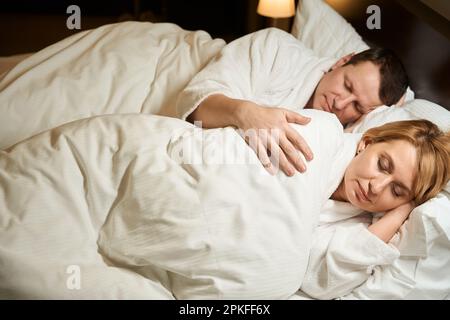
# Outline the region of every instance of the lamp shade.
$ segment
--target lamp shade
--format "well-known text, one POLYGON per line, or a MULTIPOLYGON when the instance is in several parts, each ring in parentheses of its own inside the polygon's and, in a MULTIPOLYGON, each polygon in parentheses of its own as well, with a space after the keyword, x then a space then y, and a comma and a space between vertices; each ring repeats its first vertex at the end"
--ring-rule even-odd
POLYGON ((284 18, 294 16, 295 12, 295 5, 294 0, 259 0, 257 9, 257 13, 261 15, 273 18, 284 18))

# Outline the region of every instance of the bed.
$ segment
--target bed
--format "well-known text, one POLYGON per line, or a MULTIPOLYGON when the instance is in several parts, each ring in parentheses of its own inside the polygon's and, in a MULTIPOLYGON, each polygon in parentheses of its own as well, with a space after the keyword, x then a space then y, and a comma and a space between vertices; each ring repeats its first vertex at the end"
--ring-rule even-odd
MULTIPOLYGON (((4 117, 0 127, 1 148, 6 149, 19 142, 65 123, 83 119, 89 124, 92 117, 109 114, 145 113, 174 117, 177 113, 175 109, 177 94, 226 44, 222 39, 212 39, 205 31, 186 31, 173 24, 154 24, 126 22, 120 25, 108 25, 89 32, 84 32, 57 43, 37 53, 0 58, 0 101, 4 117), (108 51, 114 46, 124 50, 108 51), (67 89, 60 86, 66 78, 67 89), (117 77, 110 76, 118 71, 117 77), (78 51, 67 49, 77 47, 78 51), (34 108, 29 109, 32 100, 34 108)), ((168 288, 166 274, 138 267, 131 269, 110 261, 98 252, 97 236, 106 216, 48 216, 43 212, 40 218, 30 218, 24 213, 12 219, 2 219, 0 242, 0 262, 4 267, 0 272, 0 297, 10 299, 176 299, 168 288), (45 233, 44 241, 37 240, 45 233), (22 221, 26 227, 19 227, 22 221)), ((415 238, 410 235, 419 234, 424 236, 427 255, 414 264, 407 254, 395 266, 375 269, 369 281, 340 299, 450 299, 450 279, 446 270, 450 270, 450 221, 446 214, 450 204, 448 187, 436 201, 425 204, 414 211, 409 223, 403 227, 404 245, 407 249, 415 238), (417 284, 401 277, 412 270, 417 284)), ((299 3, 292 34, 320 56, 338 57, 350 52, 363 50, 368 46, 345 19, 321 1, 304 0, 299 3)), ((445 130, 450 130, 450 112, 436 103, 415 97, 416 92, 413 85, 408 91, 405 105, 401 107, 383 107, 348 128, 354 132, 362 132, 371 127, 395 119, 428 118, 445 130)), ((299 291, 289 299, 312 299, 307 294, 299 291)), ((35 178, 52 180, 51 176, 35 178)))

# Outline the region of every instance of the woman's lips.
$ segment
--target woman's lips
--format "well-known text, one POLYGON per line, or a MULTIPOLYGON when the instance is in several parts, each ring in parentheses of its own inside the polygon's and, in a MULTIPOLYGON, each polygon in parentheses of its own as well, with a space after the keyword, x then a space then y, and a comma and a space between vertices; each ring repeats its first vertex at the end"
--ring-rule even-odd
POLYGON ((361 201, 368 202, 370 202, 370 200, 367 195, 365 191, 359 182, 357 182, 358 188, 356 194, 357 198, 361 201))

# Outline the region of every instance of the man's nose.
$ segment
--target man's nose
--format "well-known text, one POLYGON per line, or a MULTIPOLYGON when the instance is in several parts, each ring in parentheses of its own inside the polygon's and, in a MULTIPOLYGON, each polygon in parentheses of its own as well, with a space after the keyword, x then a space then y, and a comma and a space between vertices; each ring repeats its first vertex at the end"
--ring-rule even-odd
POLYGON ((344 109, 354 101, 355 99, 354 95, 350 94, 345 94, 347 95, 340 96, 335 99, 333 107, 337 110, 342 110, 344 109))
POLYGON ((380 193, 387 187, 388 187, 391 180, 391 177, 388 175, 383 174, 371 180, 369 184, 369 188, 370 192, 376 195, 380 193))

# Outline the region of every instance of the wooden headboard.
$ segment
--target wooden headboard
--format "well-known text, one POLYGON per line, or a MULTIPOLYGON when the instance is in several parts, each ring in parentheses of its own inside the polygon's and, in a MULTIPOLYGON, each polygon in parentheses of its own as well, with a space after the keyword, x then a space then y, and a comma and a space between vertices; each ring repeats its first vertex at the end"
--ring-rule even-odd
MULTIPOLYGON (((450 111, 450 22, 444 15, 434 11, 419 0, 327 0, 325 1, 344 17, 357 31, 369 45, 376 45, 391 48, 398 54, 407 69, 411 87, 417 98, 427 99, 440 105, 450 111), (371 5, 377 5, 380 9, 380 29, 369 29, 366 23, 372 12, 366 13, 367 8, 371 5)), ((445 5, 449 8, 450 2, 445 5)))

